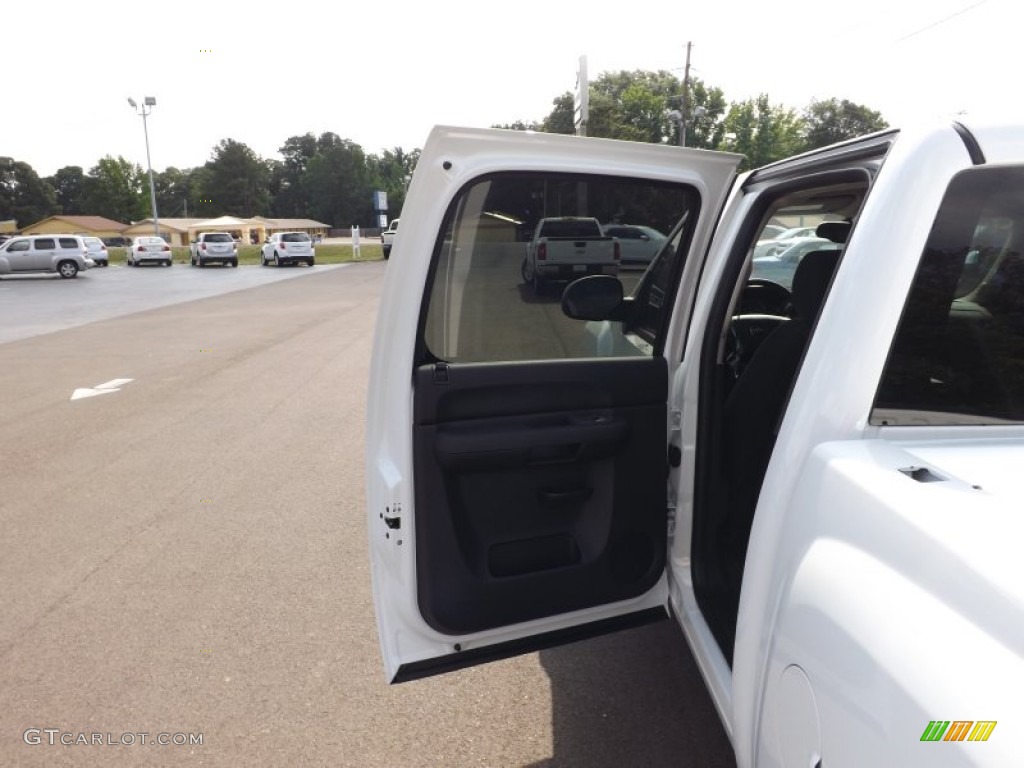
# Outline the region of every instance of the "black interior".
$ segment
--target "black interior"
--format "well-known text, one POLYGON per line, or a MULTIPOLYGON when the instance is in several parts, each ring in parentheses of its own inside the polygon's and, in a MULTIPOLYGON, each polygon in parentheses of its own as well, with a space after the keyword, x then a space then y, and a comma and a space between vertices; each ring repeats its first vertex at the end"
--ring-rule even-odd
POLYGON ((526 621, 638 596, 650 589, 663 574, 666 545, 666 458, 665 451, 667 372, 663 358, 619 358, 532 362, 423 365, 416 370, 414 430, 418 601, 422 616, 436 631, 456 635, 526 621))

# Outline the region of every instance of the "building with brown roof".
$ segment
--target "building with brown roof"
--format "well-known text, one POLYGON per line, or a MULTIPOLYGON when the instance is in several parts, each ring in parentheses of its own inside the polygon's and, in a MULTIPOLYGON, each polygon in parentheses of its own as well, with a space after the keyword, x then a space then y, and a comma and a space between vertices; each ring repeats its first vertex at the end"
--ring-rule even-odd
MULTIPOLYGON (((173 246, 187 246, 201 231, 226 231, 239 238, 244 243, 261 242, 275 232, 288 231, 303 231, 312 237, 328 235, 329 225, 310 219, 271 219, 258 216, 251 219, 246 219, 229 216, 222 216, 214 219, 184 218, 159 218, 160 234, 173 246)), ((154 234, 154 222, 149 218, 124 227, 121 233, 126 237, 154 234)))
POLYGON ((40 221, 21 229, 21 234, 76 234, 94 236, 103 238, 120 236, 121 232, 127 225, 101 216, 56 215, 48 217, 40 221))

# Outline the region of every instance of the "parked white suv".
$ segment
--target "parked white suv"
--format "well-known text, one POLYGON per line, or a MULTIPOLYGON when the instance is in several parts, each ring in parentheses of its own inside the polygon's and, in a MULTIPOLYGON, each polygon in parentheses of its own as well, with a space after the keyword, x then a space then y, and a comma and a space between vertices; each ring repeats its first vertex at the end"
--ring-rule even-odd
POLYGON ((89 251, 82 236, 75 235, 51 234, 53 235, 34 235, 13 237, 0 245, 0 274, 51 273, 56 272, 63 278, 75 278, 78 272, 93 267, 95 263, 89 256, 89 251))
POLYGON ((192 266, 203 267, 211 263, 229 264, 233 267, 238 267, 238 253, 237 244, 229 232, 204 232, 198 234, 195 240, 191 242, 191 251, 190 258, 192 266))
POLYGON ((267 266, 272 263, 278 267, 303 262, 312 267, 315 263, 315 249, 309 234, 302 232, 279 232, 272 235, 264 244, 261 251, 261 266, 267 266))

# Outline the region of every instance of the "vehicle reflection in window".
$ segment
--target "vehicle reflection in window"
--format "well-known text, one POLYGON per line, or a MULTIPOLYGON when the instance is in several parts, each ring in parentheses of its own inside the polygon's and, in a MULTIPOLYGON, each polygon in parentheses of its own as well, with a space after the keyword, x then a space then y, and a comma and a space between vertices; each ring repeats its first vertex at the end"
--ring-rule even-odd
MULTIPOLYGON (((699 199, 695 190, 686 185, 610 177, 557 174, 497 174, 481 178, 464 189, 450 207, 443 234, 437 241, 423 333, 423 347, 428 358, 468 362, 536 360, 651 354, 653 348, 627 341, 618 322, 602 328, 600 324, 567 318, 561 311, 560 298, 565 286, 581 276, 602 275, 619 279, 627 296, 637 286, 647 266, 668 240, 661 232, 672 232, 678 222, 690 214, 695 222, 699 199), (616 338, 608 344, 609 332, 616 338)), ((647 299, 653 302, 640 326, 644 333, 655 334, 662 324, 655 316, 668 311, 665 301, 658 301, 652 287, 647 299)), ((655 282, 663 293, 677 276, 679 266, 674 258, 655 282)), ((688 242, 690 229, 679 230, 674 243, 688 242)))

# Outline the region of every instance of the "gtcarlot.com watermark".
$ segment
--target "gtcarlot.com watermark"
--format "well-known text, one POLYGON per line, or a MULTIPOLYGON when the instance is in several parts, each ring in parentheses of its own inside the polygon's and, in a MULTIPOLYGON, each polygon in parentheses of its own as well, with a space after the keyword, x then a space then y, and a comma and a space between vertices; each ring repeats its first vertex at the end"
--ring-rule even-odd
POLYGON ((29 745, 70 746, 124 746, 147 745, 170 746, 202 746, 204 737, 203 733, 161 732, 156 733, 144 732, 124 732, 117 734, 110 732, 79 732, 67 731, 57 728, 29 728, 24 731, 22 736, 24 743, 29 745))

